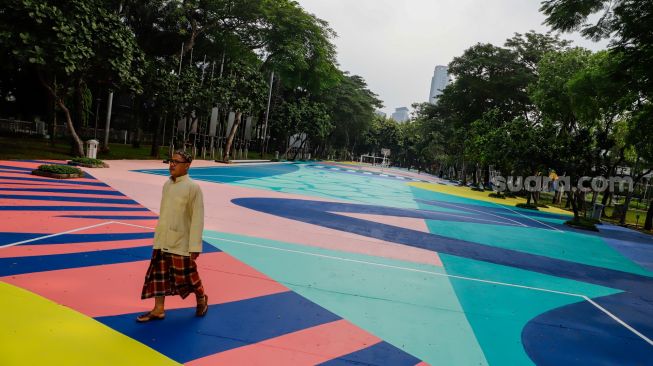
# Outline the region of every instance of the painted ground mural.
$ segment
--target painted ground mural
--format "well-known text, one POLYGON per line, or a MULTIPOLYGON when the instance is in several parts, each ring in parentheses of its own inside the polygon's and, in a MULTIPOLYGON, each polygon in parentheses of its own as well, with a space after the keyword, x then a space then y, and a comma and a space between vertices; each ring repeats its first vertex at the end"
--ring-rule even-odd
POLYGON ((646 365, 653 357, 653 238, 618 226, 601 225, 599 234, 572 230, 562 223, 568 218, 563 211, 527 211, 467 189, 451 186, 429 175, 394 169, 382 170, 348 164, 321 162, 231 166, 196 161, 190 173, 204 191, 206 218, 204 252, 197 261, 211 304, 206 318, 194 318, 194 299, 168 299, 165 321, 143 324, 135 322, 136 315, 151 308, 152 302, 140 300, 140 291, 151 252, 151 243, 167 169, 160 162, 114 161, 109 169, 88 170, 84 179, 57 180, 29 175, 41 161, 1 161, 0 172, 0 365, 47 364, 328 365, 646 365))

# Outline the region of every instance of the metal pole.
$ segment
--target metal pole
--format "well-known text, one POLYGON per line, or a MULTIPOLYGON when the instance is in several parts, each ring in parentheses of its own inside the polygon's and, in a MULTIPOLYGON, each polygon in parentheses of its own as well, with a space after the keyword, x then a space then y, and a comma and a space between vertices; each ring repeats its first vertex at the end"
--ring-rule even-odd
POLYGON ((105 127, 105 135, 104 139, 105 149, 107 149, 108 151, 109 137, 110 124, 111 118, 112 108, 113 92, 109 93, 107 108, 107 113, 105 127))
POLYGON ((267 136, 268 124, 270 107, 271 101, 272 89, 274 78, 274 72, 271 72, 269 88, 267 107, 265 117, 262 149, 261 156, 263 157, 267 149, 267 140, 268 142, 267 136))

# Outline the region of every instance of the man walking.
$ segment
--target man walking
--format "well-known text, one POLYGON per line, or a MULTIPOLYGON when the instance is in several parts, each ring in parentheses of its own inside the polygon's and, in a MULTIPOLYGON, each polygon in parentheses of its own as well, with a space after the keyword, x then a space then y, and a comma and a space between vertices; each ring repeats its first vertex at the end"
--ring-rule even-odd
POLYGON ((143 299, 155 297, 154 309, 137 317, 137 322, 147 322, 153 320, 161 320, 165 318, 164 304, 165 296, 180 295, 183 299, 193 292, 197 298, 196 316, 204 316, 208 309, 208 298, 204 291, 195 261, 202 250, 202 236, 204 216, 203 207, 203 196, 199 185, 189 178, 188 171, 192 162, 192 156, 188 153, 180 150, 175 152, 169 163, 170 178, 164 183, 159 218, 155 233, 152 258, 146 274, 141 297, 143 299))

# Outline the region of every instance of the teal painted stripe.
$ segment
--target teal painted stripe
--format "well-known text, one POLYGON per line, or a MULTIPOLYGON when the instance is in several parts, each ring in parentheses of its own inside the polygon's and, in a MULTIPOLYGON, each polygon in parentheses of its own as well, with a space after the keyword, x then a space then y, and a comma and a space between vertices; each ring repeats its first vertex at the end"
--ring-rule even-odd
POLYGON ((238 235, 206 231, 205 240, 311 300, 399 348, 431 364, 464 365, 487 365, 486 361, 457 299, 448 277, 413 271, 420 270, 444 275, 441 267, 413 263, 359 254, 336 251, 238 235), (366 261, 388 266, 404 267, 403 269, 377 266, 353 261, 366 261), (237 242, 268 246, 279 250, 242 244, 237 242), (339 257, 343 259, 326 258, 319 256, 339 257))

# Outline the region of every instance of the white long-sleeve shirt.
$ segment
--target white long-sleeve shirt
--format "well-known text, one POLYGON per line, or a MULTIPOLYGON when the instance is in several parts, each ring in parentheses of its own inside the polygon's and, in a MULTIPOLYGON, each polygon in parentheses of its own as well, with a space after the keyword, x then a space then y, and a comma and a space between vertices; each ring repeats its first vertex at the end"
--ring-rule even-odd
POLYGON ((164 185, 161 202, 159 219, 156 227, 154 241, 154 249, 161 249, 162 251, 185 256, 189 256, 191 252, 202 252, 202 235, 204 224, 203 194, 198 184, 188 177, 188 175, 184 175, 173 181, 171 177, 164 185))

